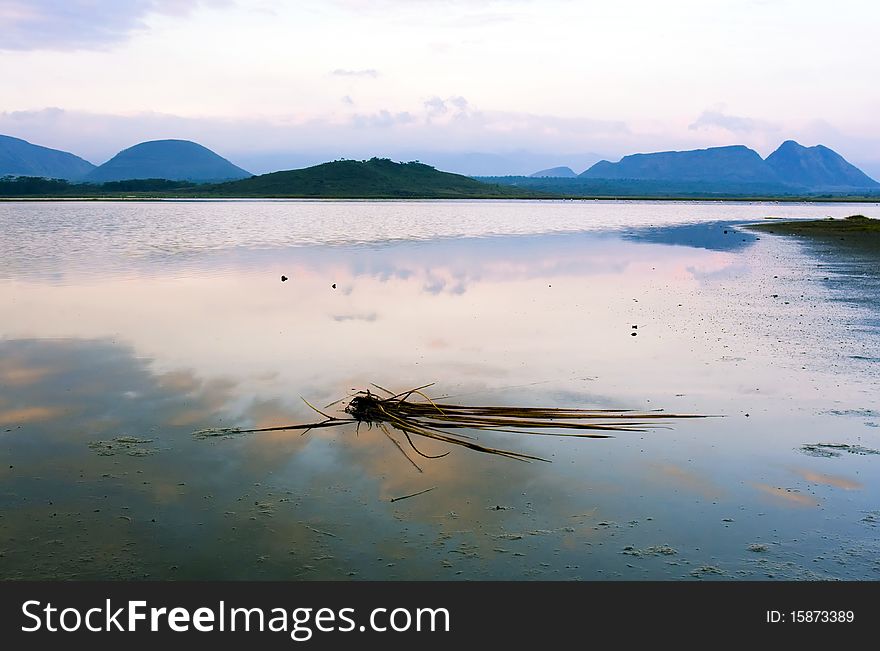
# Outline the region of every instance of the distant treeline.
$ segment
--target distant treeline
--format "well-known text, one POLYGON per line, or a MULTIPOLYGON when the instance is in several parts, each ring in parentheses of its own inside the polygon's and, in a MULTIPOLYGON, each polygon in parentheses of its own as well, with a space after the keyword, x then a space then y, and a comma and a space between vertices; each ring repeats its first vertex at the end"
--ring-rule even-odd
POLYGON ((663 198, 728 198, 831 199, 835 198, 848 199, 880 200, 880 191, 863 190, 816 192, 777 183, 747 183, 694 181, 640 180, 584 178, 504 176, 500 177, 475 177, 482 182, 511 186, 527 190, 537 191, 568 198, 602 197, 663 198))
POLYGON ((107 182, 102 184, 82 183, 72 183, 64 180, 39 177, 7 177, 0 178, 0 197, 85 197, 111 195, 117 195, 121 193, 162 193, 178 191, 187 188, 195 188, 196 184, 189 181, 175 181, 163 179, 141 179, 107 182))
POLYGON ((79 183, 36 177, 5 177, 0 180, 0 197, 11 198, 119 198, 132 197, 155 198, 188 198, 255 197, 352 199, 367 198, 410 199, 468 199, 539 198, 547 196, 534 191, 503 185, 484 183, 465 176, 439 171, 432 167, 416 162, 400 163, 381 158, 366 160, 339 160, 303 169, 277 172, 227 182, 197 184, 191 181, 171 181, 159 179, 116 181, 101 184, 79 183))
POLYGON ((0 177, 0 198, 209 198, 238 197, 337 198, 460 199, 546 198, 550 199, 579 198, 665 199, 819 201, 880 201, 880 193, 868 190, 825 192, 810 192, 776 184, 597 179, 581 178, 485 177, 472 178, 440 171, 418 163, 397 163, 384 159, 372 159, 368 161, 337 161, 304 169, 273 173, 241 180, 215 184, 161 179, 143 179, 93 183, 74 183, 62 180, 37 177, 0 177))

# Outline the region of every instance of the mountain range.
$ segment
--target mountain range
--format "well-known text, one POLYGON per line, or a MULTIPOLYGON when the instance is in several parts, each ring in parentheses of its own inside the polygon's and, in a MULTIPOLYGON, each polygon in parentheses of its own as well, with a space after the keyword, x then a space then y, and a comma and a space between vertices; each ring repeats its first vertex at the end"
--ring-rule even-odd
MULTIPOLYGON (((577 176, 570 167, 548 168, 527 177, 482 177, 478 180, 517 186, 521 191, 559 194, 569 196, 612 195, 775 195, 867 192, 880 192, 880 184, 824 145, 805 147, 789 139, 764 160, 757 152, 742 145, 627 155, 617 162, 599 161, 577 176)), ((241 181, 223 189, 247 194, 262 191, 272 194, 290 194, 278 188, 279 173, 295 184, 297 196, 444 196, 443 186, 452 180, 432 167, 415 163, 388 176, 381 159, 373 158, 368 166, 356 166, 357 161, 337 161, 338 165, 319 165, 305 169, 255 176, 201 145, 187 140, 160 140, 141 143, 124 150, 98 167, 72 154, 32 144, 20 139, 0 135, 0 177, 44 177, 94 185, 146 179, 203 184, 241 181)), ((486 192, 462 186, 463 176, 455 175, 453 194, 472 192, 479 196, 486 192)))
MULTIPOLYGON (((880 188, 880 183, 869 177, 834 151, 822 145, 806 147, 792 140, 788 140, 765 159, 748 147, 737 145, 686 151, 674 151, 627 155, 615 163, 603 159, 579 175, 577 179, 636 182, 662 182, 730 187, 734 186, 770 188, 775 187, 780 190, 817 192, 828 191, 843 191, 880 188)), ((534 173, 530 178, 571 178, 573 174, 569 167, 558 167, 534 173)))
POLYGON ((26 176, 51 178, 90 183, 102 183, 136 179, 165 179, 175 181, 189 181, 201 183, 234 180, 250 177, 249 173, 204 146, 190 141, 173 139, 144 142, 123 150, 102 165, 97 166, 72 154, 40 146, 12 137, 0 135, 0 176, 26 176))

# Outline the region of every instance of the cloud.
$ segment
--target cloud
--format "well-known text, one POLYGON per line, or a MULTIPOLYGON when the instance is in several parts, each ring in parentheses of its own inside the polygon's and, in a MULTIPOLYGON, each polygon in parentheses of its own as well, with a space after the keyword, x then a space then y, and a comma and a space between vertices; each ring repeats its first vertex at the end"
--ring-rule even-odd
MULTIPOLYGON (((343 101, 340 114, 296 121, 283 116, 236 119, 190 117, 153 112, 118 115, 65 110, 57 107, 25 111, 0 112, 0 133, 28 140, 36 144, 68 151, 100 164, 122 149, 146 140, 177 138, 197 141, 254 173, 305 166, 342 157, 360 159, 379 155, 408 161, 415 157, 436 165, 453 161, 448 157, 422 158, 423 153, 493 152, 506 154, 528 150, 547 152, 631 151, 634 135, 624 123, 475 109, 464 97, 454 96, 408 111, 386 109, 346 112, 343 101)), ((556 164, 575 164, 573 160, 552 158, 533 160, 514 170, 502 156, 494 163, 487 159, 478 165, 454 166, 447 169, 469 173, 525 173, 556 164)))
POLYGON ((0 0, 0 24, 2 31, 0 50, 60 50, 105 49, 128 39, 135 33, 146 29, 145 18, 152 13, 179 16, 187 15, 201 6, 225 6, 231 3, 227 0, 129 0, 122 2, 115 0, 0 0))
POLYGON ((423 102, 423 106, 429 118, 449 114, 460 117, 468 114, 470 107, 468 102, 464 97, 458 96, 453 96, 445 99, 435 96, 423 102))
POLYGON ((446 102, 438 97, 432 97, 423 103, 424 107, 429 115, 433 116, 443 114, 447 112, 446 102))
POLYGON ((447 101, 461 111, 466 111, 468 108, 468 101, 463 97, 459 96, 455 96, 448 99, 447 101))
POLYGON ((353 106, 343 99, 332 114, 299 119, 281 115, 240 118, 185 116, 152 112, 119 115, 72 111, 54 107, 36 110, 0 112, 0 133, 28 140, 37 144, 69 151, 99 164, 124 148, 145 140, 176 138, 198 141, 253 173, 303 167, 342 157, 356 159, 384 156, 397 160, 419 160, 449 171, 482 175, 526 174, 542 168, 566 165, 581 171, 600 157, 611 159, 634 152, 693 149, 716 145, 745 144, 767 155, 788 137, 807 145, 824 143, 873 176, 880 176, 879 140, 866 131, 842 131, 828 122, 815 121, 783 129, 761 120, 728 115, 718 108, 709 109, 690 129, 684 124, 651 123, 647 124, 531 113, 480 109, 461 95, 430 95, 414 106, 366 108, 359 102, 353 106), (720 114, 725 128, 716 124, 720 114))
POLYGON ((374 312, 363 314, 347 314, 333 315, 332 319, 337 322, 356 321, 374 322, 377 318, 377 314, 374 312))
POLYGON ((775 126, 770 123, 746 117, 736 116, 725 114, 721 108, 706 109, 688 128, 691 130, 696 130, 718 128, 734 133, 751 133, 757 131, 778 130, 775 126))
POLYGON ((352 116, 351 123, 354 127, 360 129, 372 127, 387 128, 400 125, 412 124, 415 120, 414 116, 408 112, 399 112, 393 113, 384 109, 375 113, 369 114, 356 114, 352 116))
POLYGON ((348 69, 339 69, 339 68, 332 71, 330 74, 334 76, 368 78, 376 78, 379 76, 379 72, 375 69, 362 69, 358 70, 348 69))

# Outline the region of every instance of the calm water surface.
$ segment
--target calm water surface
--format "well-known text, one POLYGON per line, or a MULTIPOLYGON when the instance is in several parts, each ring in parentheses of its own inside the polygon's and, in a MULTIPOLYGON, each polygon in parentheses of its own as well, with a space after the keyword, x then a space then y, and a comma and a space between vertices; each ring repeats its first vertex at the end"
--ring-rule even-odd
MULTIPOLYGON (((0 578, 515 579, 880 579, 880 309, 880 274, 875 253, 744 231, 738 225, 771 217, 811 218, 859 213, 880 218, 879 205, 604 202, 409 202, 209 201, 140 203, 0 202, 0 578), (441 460, 420 459, 420 474, 378 430, 346 428, 197 440, 192 431, 212 426, 275 426, 317 419, 300 397, 323 406, 373 382, 398 390, 435 381, 432 393, 475 404, 663 409, 720 416, 600 441, 481 433, 487 444, 546 457, 553 463, 523 463, 457 448, 441 460), (392 498, 434 487, 428 494, 391 503, 392 498), (814 443, 849 447, 803 449, 814 443)), ((446 448, 425 442, 423 451, 440 454, 446 448)))

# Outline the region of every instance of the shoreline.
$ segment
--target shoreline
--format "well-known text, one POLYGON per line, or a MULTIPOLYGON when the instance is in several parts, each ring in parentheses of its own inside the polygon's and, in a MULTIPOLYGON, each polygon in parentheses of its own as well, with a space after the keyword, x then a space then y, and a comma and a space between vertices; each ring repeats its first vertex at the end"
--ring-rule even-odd
POLYGON ((867 237, 872 238, 880 235, 880 219, 875 219, 859 215, 853 215, 842 219, 830 218, 810 220, 796 220, 792 221, 772 220, 744 225, 743 227, 751 230, 773 234, 844 238, 845 237, 867 237))
POLYGON ((550 196, 546 197, 524 196, 494 197, 445 197, 417 196, 411 197, 389 196, 319 196, 285 195, 236 196, 150 195, 138 196, 129 194, 117 196, 94 196, 70 197, 53 195, 37 196, 0 197, 0 203, 35 202, 59 202, 156 201, 241 201, 280 200, 303 201, 403 201, 547 201, 558 202, 567 201, 648 202, 673 203, 682 202, 739 203, 780 203, 833 204, 837 203, 854 204, 880 204, 880 197, 801 197, 725 196, 608 196, 601 195, 589 196, 550 196))

